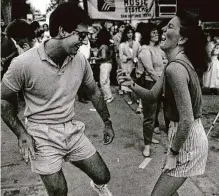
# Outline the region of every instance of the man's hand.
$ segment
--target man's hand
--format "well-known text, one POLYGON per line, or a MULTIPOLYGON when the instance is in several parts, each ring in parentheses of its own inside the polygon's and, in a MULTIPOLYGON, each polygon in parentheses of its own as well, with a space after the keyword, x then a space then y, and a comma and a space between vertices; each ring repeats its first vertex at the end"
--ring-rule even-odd
POLYGON ((30 159, 35 159, 34 142, 33 138, 27 133, 22 133, 18 139, 18 144, 20 148, 20 152, 24 159, 27 164, 30 159))
POLYGON ((110 144, 113 140, 115 136, 114 130, 113 129, 112 124, 105 124, 105 127, 103 133, 104 134, 103 137, 103 144, 106 145, 110 144))

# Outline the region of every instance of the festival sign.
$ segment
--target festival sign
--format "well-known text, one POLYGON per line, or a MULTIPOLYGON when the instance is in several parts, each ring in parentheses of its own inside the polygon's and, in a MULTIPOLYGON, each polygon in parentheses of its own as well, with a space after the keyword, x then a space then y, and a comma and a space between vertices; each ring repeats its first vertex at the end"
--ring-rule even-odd
POLYGON ((155 18, 155 0, 89 0, 87 1, 88 7, 88 12, 92 19, 97 19, 120 20, 138 20, 155 18))

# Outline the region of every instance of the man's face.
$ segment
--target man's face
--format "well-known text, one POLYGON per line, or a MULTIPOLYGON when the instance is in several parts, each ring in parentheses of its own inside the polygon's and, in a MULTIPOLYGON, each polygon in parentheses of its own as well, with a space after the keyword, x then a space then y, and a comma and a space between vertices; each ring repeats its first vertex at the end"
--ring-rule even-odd
POLYGON ((81 25, 78 25, 76 29, 71 33, 66 33, 66 37, 63 41, 64 47, 66 51, 69 55, 73 55, 77 54, 77 52, 80 46, 84 44, 86 45, 88 42, 88 36, 87 38, 88 32, 88 27, 89 26, 80 24, 81 25))

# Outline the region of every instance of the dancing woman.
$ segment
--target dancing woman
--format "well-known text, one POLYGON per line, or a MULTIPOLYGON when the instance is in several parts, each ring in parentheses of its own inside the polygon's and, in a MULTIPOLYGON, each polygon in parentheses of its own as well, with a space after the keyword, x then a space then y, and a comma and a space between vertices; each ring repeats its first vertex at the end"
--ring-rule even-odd
POLYGON ((183 184, 187 177, 204 174, 208 152, 208 143, 206 134, 201 121, 202 111, 202 94, 199 79, 207 69, 206 56, 206 39, 200 27, 197 26, 196 21, 192 20, 188 13, 182 12, 177 14, 163 29, 162 40, 160 45, 161 49, 165 51, 169 63, 166 67, 163 74, 158 80, 151 90, 147 90, 135 84, 129 75, 125 75, 123 70, 118 71, 118 81, 119 83, 132 89, 137 95, 151 103, 155 102, 164 92, 167 106, 166 116, 171 120, 168 133, 170 144, 166 157, 162 173, 157 182, 152 192, 151 196, 166 196, 177 195, 177 189, 183 184))

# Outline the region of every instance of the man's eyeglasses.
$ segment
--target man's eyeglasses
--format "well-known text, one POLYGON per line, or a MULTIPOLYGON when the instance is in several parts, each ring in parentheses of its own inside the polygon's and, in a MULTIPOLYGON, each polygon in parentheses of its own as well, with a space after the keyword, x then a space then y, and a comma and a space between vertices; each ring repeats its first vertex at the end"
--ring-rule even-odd
POLYGON ((82 41, 88 36, 88 32, 82 32, 75 30, 74 32, 79 36, 79 40, 82 41))
POLYGON ((62 38, 67 38, 71 36, 76 34, 77 35, 79 36, 79 40, 82 41, 87 37, 89 33, 87 32, 81 32, 77 30, 76 30, 72 32, 68 35, 62 38))

